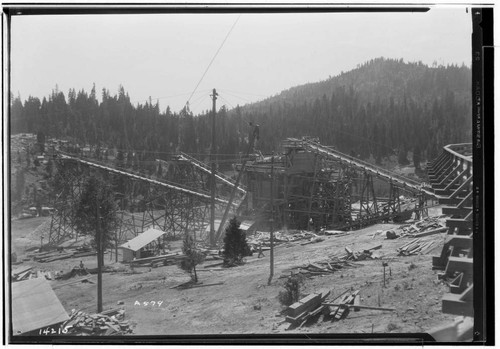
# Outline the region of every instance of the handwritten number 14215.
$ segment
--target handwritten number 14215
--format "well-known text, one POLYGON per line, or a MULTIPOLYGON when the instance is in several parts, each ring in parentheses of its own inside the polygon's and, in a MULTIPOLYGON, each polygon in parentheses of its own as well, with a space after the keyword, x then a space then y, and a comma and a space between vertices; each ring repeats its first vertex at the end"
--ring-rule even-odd
POLYGON ((42 335, 62 334, 66 334, 68 331, 68 329, 66 328, 58 328, 56 329, 49 327, 42 329, 39 330, 39 334, 42 335))

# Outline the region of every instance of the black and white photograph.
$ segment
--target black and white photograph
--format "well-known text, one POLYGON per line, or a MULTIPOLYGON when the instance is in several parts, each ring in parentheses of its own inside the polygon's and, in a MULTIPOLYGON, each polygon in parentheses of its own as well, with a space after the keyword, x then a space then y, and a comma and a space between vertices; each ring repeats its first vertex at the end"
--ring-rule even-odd
POLYGON ((482 123, 474 108, 480 103, 482 48, 477 29, 484 10, 467 5, 401 6, 242 6, 234 5, 190 6, 51 5, 47 6, 4 4, 4 196, 5 314, 8 343, 126 343, 130 339, 168 343, 176 340, 257 341, 357 340, 412 344, 487 341, 483 323, 486 312, 483 253, 477 248, 484 243, 478 200, 484 189, 475 167, 481 159, 482 123))

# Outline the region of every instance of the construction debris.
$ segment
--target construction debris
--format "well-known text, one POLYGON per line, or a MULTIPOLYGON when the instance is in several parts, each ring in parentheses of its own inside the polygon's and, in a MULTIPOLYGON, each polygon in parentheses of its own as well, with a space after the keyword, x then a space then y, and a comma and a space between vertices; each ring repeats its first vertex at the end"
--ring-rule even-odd
MULTIPOLYGON (((334 273, 344 268, 359 266, 351 262, 354 261, 361 261, 367 259, 380 259, 381 255, 375 251, 381 248, 382 244, 378 244, 371 247, 365 248, 358 251, 353 251, 350 247, 346 246, 345 249, 346 253, 339 255, 332 255, 326 260, 313 263, 309 263, 306 265, 295 267, 291 269, 299 269, 297 273, 298 273, 310 276, 314 276, 334 273)), ((279 278, 284 278, 289 276, 289 270, 279 278)))
POLYGON ((286 316, 286 322, 290 323, 291 327, 302 326, 315 319, 319 314, 323 314, 323 318, 333 321, 341 320, 346 318, 350 312, 350 310, 359 311, 362 309, 384 311, 393 311, 396 309, 390 308, 360 305, 361 299, 359 294, 360 290, 348 290, 329 301, 327 299, 330 295, 330 291, 319 293, 313 293, 293 304, 288 307, 285 312, 286 316))
POLYGON ((60 278, 61 274, 60 272, 56 271, 37 270, 33 270, 33 266, 24 266, 26 267, 21 267, 15 270, 11 273, 12 277, 12 282, 14 282, 31 279, 37 278, 41 278, 43 277, 48 280, 54 280, 60 278))
POLYGON ((404 256, 420 254, 425 254, 431 250, 434 247, 435 241, 430 241, 422 242, 420 238, 416 238, 405 244, 404 245, 397 248, 398 254, 404 256))
POLYGON ((203 284, 203 282, 196 283, 191 280, 190 281, 174 286, 170 287, 170 289, 184 289, 195 288, 212 286, 223 285, 224 283, 225 282, 220 282, 207 284, 203 284))
POLYGON ((157 267, 162 265, 166 265, 176 263, 186 257, 180 253, 171 253, 169 254, 156 256, 144 258, 136 259, 132 260, 128 262, 131 266, 146 266, 157 267))
MULTIPOLYGON (((326 312, 332 321, 340 320, 346 318, 350 311, 349 305, 354 305, 354 301, 358 296, 360 290, 352 291, 348 290, 339 296, 335 298, 332 302, 323 302, 323 306, 327 307, 326 312)), ((359 301, 356 302, 359 303, 359 301)))
POLYGON ((55 252, 54 250, 45 252, 37 252, 26 255, 34 260, 41 263, 45 263, 60 260, 72 258, 79 258, 89 256, 95 256, 97 253, 91 250, 85 246, 68 250, 62 247, 58 248, 55 252))
MULTIPOLYGON (((324 240, 323 238, 313 232, 297 230, 290 230, 286 231, 278 231, 274 232, 273 238, 274 246, 278 245, 282 243, 299 241, 300 240, 310 240, 304 244, 319 242, 324 240)), ((259 246, 266 247, 270 246, 270 232, 257 232, 246 240, 248 244, 254 251, 258 250, 259 246)))
POLYGON ((61 325, 62 333, 77 336, 106 336, 123 335, 128 333, 132 333, 132 329, 130 329, 128 321, 124 321, 125 310, 121 309, 115 309, 98 314, 88 314, 81 311, 76 311, 73 309, 70 319, 65 322, 61 325))
POLYGON ((392 230, 392 233, 386 232, 388 239, 390 234, 391 235, 395 234, 399 237, 421 237, 440 233, 445 231, 448 229, 443 223, 440 219, 440 217, 428 217, 412 224, 407 224, 399 226, 397 230, 392 230))

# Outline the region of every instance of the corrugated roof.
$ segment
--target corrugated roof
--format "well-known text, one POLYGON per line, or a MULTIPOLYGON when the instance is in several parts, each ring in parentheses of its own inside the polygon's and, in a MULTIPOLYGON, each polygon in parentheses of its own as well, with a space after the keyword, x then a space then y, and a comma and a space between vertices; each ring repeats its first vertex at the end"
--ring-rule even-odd
POLYGON ((244 230, 245 231, 251 228, 255 223, 255 221, 242 221, 240 225, 240 229, 244 230))
POLYGON ((32 331, 43 327, 47 327, 68 320, 69 316, 49 284, 45 278, 37 278, 28 280, 12 283, 12 316, 13 334, 16 335, 32 331))
POLYGON ((148 244, 152 242, 165 233, 165 232, 154 228, 150 228, 144 232, 140 234, 136 237, 121 245, 120 248, 124 248, 129 249, 133 251, 137 251, 148 244))

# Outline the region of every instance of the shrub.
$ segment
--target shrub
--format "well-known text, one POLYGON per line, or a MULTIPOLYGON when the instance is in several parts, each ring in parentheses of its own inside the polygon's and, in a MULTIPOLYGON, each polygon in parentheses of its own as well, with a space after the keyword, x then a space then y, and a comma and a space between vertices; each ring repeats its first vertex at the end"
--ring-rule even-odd
POLYGON ((399 326, 393 323, 389 323, 387 326, 387 331, 390 332, 399 328, 399 326))
POLYGON ((303 282, 303 278, 299 275, 293 275, 288 278, 284 285, 284 290, 280 291, 278 296, 279 300, 282 305, 288 306, 296 302, 300 299, 300 289, 303 282))

